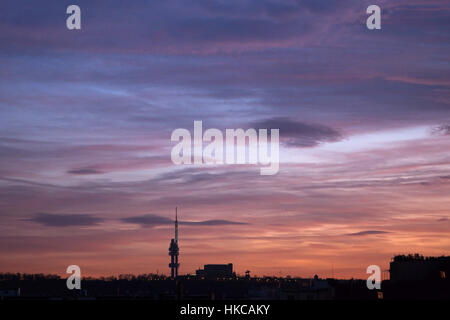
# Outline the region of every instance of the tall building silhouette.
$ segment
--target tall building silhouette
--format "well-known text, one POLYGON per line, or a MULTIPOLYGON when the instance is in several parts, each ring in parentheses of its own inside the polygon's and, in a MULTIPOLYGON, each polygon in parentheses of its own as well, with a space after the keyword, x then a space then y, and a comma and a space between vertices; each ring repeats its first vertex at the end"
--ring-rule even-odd
POLYGON ((179 266, 178 259, 179 252, 178 241, 178 228, 177 211, 177 207, 176 207, 175 228, 175 239, 172 238, 170 242, 169 253, 171 260, 169 266, 171 270, 171 277, 173 278, 177 278, 178 276, 178 270, 179 266))

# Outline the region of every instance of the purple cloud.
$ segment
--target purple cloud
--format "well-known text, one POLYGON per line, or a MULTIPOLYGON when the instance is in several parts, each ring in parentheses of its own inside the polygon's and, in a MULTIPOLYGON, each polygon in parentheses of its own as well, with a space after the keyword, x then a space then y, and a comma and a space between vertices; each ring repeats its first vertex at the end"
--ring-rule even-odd
POLYGON ((286 118, 273 118, 271 119, 262 120, 251 124, 257 128, 268 128, 266 129, 276 128, 280 129, 280 138, 287 146, 296 147, 313 147, 324 142, 335 142, 340 140, 343 138, 340 132, 330 127, 323 125, 306 123, 286 118))
POLYGON ((33 218, 28 220, 47 226, 56 227, 84 226, 92 226, 100 223, 104 220, 89 214, 65 214, 43 213, 36 213, 33 218))
POLYGON ((99 174, 103 174, 104 172, 95 169, 89 168, 82 168, 80 169, 75 169, 67 171, 67 173, 77 175, 86 175, 99 174))
POLYGON ((390 232, 375 230, 367 230, 369 231, 364 231, 353 233, 346 234, 349 236, 361 236, 370 235, 385 234, 390 232))
MULTIPOLYGON (((143 227, 147 227, 163 225, 170 225, 174 223, 174 220, 161 216, 153 214, 146 214, 144 215, 136 216, 124 218, 121 219, 121 221, 127 223, 138 224, 143 227)), ((179 223, 184 225, 199 226, 207 226, 228 225, 244 225, 248 223, 237 222, 225 220, 206 220, 204 221, 179 221, 179 223)))

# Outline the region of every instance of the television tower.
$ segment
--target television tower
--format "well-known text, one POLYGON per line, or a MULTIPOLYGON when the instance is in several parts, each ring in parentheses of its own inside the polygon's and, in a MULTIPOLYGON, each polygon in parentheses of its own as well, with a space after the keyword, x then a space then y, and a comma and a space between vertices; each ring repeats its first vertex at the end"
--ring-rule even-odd
POLYGON ((176 207, 175 228, 175 239, 172 238, 170 244, 169 250, 169 254, 171 258, 171 262, 169 266, 171 270, 171 277, 173 278, 177 278, 178 276, 178 270, 179 266, 178 259, 179 252, 178 241, 178 228, 177 211, 177 207, 176 207))

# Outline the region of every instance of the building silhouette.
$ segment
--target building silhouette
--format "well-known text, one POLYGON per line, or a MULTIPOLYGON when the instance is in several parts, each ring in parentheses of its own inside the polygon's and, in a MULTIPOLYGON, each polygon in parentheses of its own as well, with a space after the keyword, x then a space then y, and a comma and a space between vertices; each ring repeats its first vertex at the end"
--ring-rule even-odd
POLYGON ((410 255, 398 255, 394 257, 390 263, 390 278, 391 282, 403 282, 426 281, 435 281, 444 280, 449 276, 450 270, 450 256, 432 257, 425 257, 418 254, 410 255))
POLYGON ((228 263, 230 264, 210 264, 204 265, 204 267, 205 268, 196 270, 196 276, 199 277, 209 279, 227 278, 231 278, 235 277, 235 273, 233 271, 233 267, 232 263, 228 263))

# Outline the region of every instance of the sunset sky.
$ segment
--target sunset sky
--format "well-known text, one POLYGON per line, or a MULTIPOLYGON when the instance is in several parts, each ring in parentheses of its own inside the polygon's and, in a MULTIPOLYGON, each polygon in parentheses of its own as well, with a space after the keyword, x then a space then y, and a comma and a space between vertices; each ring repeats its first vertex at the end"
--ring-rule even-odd
POLYGON ((232 262, 238 274, 250 270, 253 275, 314 276, 346 278, 366 278, 366 267, 375 263, 385 270, 394 254, 450 255, 450 2, 446 0, 291 0, 41 1, 0 1, 0 272, 56 273, 64 276, 67 265, 79 265, 83 276, 105 276, 123 273, 170 273, 168 250, 176 205, 179 209, 180 229, 180 274, 192 273, 203 264, 232 262), (204 128, 280 128, 280 171, 274 176, 260 176, 260 165, 175 166, 170 159, 172 131, 180 127, 192 131, 194 120, 202 120, 204 128), (366 9, 372 3, 382 7, 382 30, 366 29, 366 9), (81 30, 66 29, 66 8, 73 3, 81 6, 81 30))

